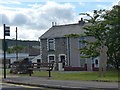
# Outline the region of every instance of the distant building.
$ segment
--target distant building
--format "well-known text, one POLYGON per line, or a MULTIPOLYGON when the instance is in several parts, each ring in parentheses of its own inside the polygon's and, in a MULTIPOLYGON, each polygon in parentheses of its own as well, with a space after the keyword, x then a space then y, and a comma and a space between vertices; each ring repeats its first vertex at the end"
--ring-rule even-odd
MULTIPOLYGON (((81 71, 79 70, 89 71, 94 70, 94 63, 95 65, 94 59, 90 58, 86 59, 80 58, 81 55, 79 49, 85 46, 85 43, 81 43, 80 41, 84 39, 91 41, 94 39, 91 37, 72 38, 67 37, 64 35, 73 34, 83 34, 84 32, 84 31, 83 27, 85 22, 82 20, 78 22, 80 23, 64 25, 57 25, 53 26, 46 32, 40 37, 40 50, 41 58, 41 62, 55 62, 55 70, 72 70, 81 71)), ((98 61, 99 63, 99 60, 98 61)))

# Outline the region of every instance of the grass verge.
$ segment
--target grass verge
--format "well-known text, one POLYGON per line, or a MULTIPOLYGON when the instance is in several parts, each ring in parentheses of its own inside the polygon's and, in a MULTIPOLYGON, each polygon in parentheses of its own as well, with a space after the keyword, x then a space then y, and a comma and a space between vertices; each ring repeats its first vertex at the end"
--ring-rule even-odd
MULTIPOLYGON (((118 72, 119 71, 107 71, 104 77, 101 77, 100 78, 99 73, 98 71, 92 72, 79 72, 81 71, 77 72, 73 72, 69 71, 71 72, 66 71, 68 72, 64 71, 60 72, 56 71, 52 71, 51 76, 52 74, 52 78, 50 79, 57 80, 78 80, 93 81, 107 81, 118 82, 119 81, 118 72)), ((33 72, 32 77, 48 77, 48 72, 46 71, 34 71, 34 74, 33 72)), ((19 76, 29 76, 26 74, 19 74, 19 76)))

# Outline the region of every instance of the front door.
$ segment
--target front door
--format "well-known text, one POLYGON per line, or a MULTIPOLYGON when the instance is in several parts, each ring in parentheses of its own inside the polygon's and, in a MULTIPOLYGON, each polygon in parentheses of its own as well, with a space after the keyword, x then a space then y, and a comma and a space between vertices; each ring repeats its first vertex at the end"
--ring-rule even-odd
POLYGON ((59 60, 61 64, 62 62, 62 68, 66 67, 65 66, 65 61, 66 63, 65 59, 65 55, 60 55, 60 60, 59 60))

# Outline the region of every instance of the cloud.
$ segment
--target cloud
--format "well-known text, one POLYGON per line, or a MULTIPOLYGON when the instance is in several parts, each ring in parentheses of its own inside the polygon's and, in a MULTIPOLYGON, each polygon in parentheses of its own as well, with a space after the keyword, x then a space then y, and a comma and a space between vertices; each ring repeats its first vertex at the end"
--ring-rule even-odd
MULTIPOLYGON (((20 7, 20 6, 15 8, 8 5, 9 6, 5 6, 2 4, 0 5, 0 9, 2 6, 2 11, 0 15, 3 16, 0 19, 0 20, 4 21, 4 23, 9 25, 15 29, 16 26, 20 29, 19 38, 23 39, 32 39, 32 40, 39 37, 42 34, 51 27, 51 23, 53 22, 57 22, 57 24, 62 24, 71 23, 79 19, 76 19, 77 17, 74 10, 74 6, 72 4, 68 3, 62 3, 50 2, 50 1, 43 4, 39 3, 28 3, 27 2, 26 7, 20 7)), ((14 38, 15 36, 15 32, 11 31, 11 38, 14 38)), ((2 21, 1 25, 3 23, 2 21)), ((12 3, 14 3, 13 1, 12 3)), ((23 5, 22 3, 21 5, 23 5)))
POLYGON ((13 19, 11 24, 15 26, 16 24, 17 26, 20 25, 18 26, 25 25, 27 22, 27 16, 23 14, 19 14, 21 13, 17 14, 16 14, 13 19))
POLYGON ((75 17, 75 13, 73 9, 74 9, 74 6, 70 5, 72 4, 67 3, 63 4, 59 4, 54 2, 47 2, 46 4, 42 5, 39 6, 37 3, 37 7, 33 6, 30 10, 26 11, 26 13, 24 12, 26 15, 27 20, 24 19, 26 18, 21 18, 26 21, 24 22, 27 22, 26 25, 27 28, 37 29, 42 30, 42 29, 46 29, 51 26, 51 22, 56 22, 60 24, 64 24, 70 22, 72 22, 73 21, 75 17))
POLYGON ((16 26, 20 26, 23 25, 29 29, 29 28, 43 30, 41 29, 45 29, 51 26, 51 22, 56 22, 60 24, 62 24, 73 21, 75 17, 74 6, 68 3, 63 4, 59 4, 55 2, 46 2, 46 3, 42 5, 36 4, 34 5, 33 3, 33 7, 31 4, 32 7, 28 9, 29 8, 18 8, 6 7, 2 6, 4 15, 4 20, 2 21, 8 21, 10 22, 6 24, 9 24, 13 26, 18 25, 16 26), (36 7, 34 6, 37 5, 36 7))
MULTIPOLYGON (((1 12, 0 13, 0 22, 1 20, 0 24, 4 24, 3 23, 10 25, 12 27, 18 27, 20 31, 19 34, 19 38, 24 39, 30 39, 32 40, 36 38, 36 39, 47 30, 51 27, 51 23, 54 22, 56 22, 59 26, 59 24, 63 24, 76 23, 82 17, 86 18, 84 17, 86 16, 82 16, 78 15, 77 11, 80 9, 76 10, 76 7, 74 3, 61 3, 50 1, 42 3, 35 1, 37 2, 24 2, 27 0, 25 0, 22 2, 15 0, 17 2, 15 2, 12 0, 7 0, 7 2, 0 1, 2 2, 2 4, 0 3, 1 12), (10 3, 12 4, 9 4, 10 3)), ((85 3, 81 2, 79 2, 80 0, 78 2, 79 6, 80 5, 84 8, 85 3)), ((11 31, 11 38, 14 38, 15 36, 15 32, 11 31)), ((86 5, 85 7, 87 7, 86 5)), ((15 31, 15 28, 14 29, 15 31)))
POLYGON ((26 15, 22 14, 18 13, 20 14, 16 14, 14 17, 12 21, 12 25, 18 25, 16 26, 20 25, 19 26, 27 24, 28 19, 26 15))
POLYGON ((6 17, 8 16, 4 14, 0 14, 0 25, 5 24, 9 24, 10 22, 8 17, 6 17))
POLYGON ((120 1, 118 0, 117 0, 113 2, 112 5, 112 6, 117 5, 119 5, 120 1))

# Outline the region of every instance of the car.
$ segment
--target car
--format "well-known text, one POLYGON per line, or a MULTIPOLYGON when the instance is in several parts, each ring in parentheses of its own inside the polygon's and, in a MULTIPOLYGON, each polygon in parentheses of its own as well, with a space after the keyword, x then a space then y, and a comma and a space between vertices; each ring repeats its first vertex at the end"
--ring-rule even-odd
MULTIPOLYGON (((29 68, 33 66, 32 65, 31 61, 28 61, 30 60, 26 58, 23 60, 16 61, 11 64, 10 73, 17 74, 28 74, 29 72, 29 68)), ((31 72, 33 72, 32 70, 31 72)))

